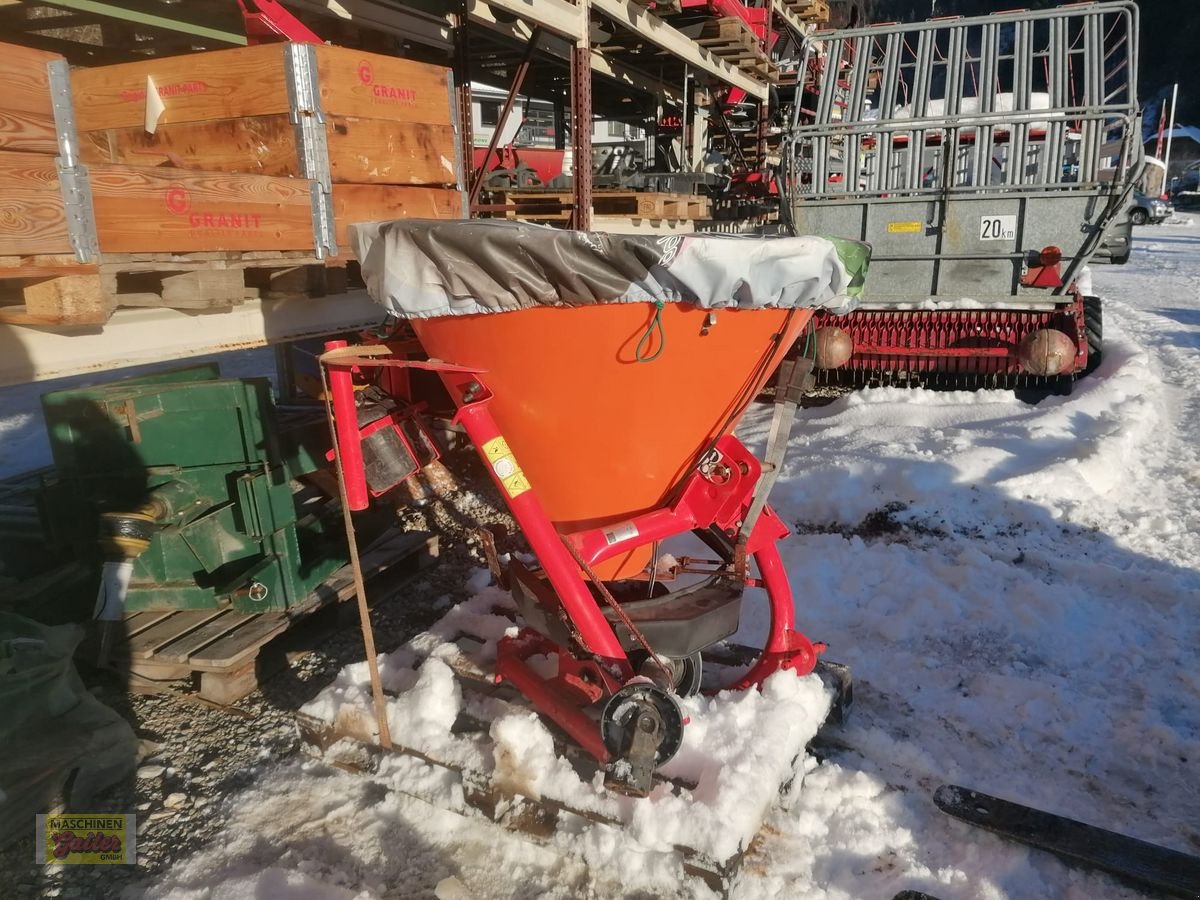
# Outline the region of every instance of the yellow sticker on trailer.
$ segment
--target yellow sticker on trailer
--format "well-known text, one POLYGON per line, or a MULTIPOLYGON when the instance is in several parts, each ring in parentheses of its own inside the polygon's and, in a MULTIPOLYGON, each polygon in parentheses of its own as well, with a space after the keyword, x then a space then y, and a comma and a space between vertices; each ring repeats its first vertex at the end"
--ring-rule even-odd
POLYGON ((924 231, 923 223, 916 221, 901 221, 897 222, 889 222, 886 229, 890 233, 920 233, 924 231))

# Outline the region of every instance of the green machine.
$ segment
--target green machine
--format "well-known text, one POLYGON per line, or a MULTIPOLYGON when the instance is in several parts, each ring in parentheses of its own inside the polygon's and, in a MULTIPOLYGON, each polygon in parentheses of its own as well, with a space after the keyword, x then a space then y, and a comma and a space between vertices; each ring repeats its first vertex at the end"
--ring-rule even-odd
POLYGON ((92 387, 48 393, 41 399, 55 465, 55 474, 45 476, 40 500, 43 525, 50 543, 82 560, 129 562, 125 610, 234 608, 247 612, 283 611, 301 604, 319 583, 347 561, 338 502, 302 477, 323 467, 329 439, 323 408, 315 406, 286 413, 276 408, 266 378, 222 378, 212 364, 92 387))

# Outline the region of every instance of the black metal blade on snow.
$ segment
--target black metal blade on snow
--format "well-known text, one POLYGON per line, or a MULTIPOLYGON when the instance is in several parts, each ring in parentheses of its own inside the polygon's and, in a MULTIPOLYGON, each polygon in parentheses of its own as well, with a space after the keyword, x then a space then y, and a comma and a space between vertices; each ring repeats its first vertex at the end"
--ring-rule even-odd
POLYGON ((1163 892, 1185 897, 1200 897, 1200 858, 1169 849, 1091 825, 953 785, 942 785, 935 791, 934 802, 943 811, 967 823, 981 827, 1002 836, 1058 855, 1073 862, 1099 869, 1163 892))

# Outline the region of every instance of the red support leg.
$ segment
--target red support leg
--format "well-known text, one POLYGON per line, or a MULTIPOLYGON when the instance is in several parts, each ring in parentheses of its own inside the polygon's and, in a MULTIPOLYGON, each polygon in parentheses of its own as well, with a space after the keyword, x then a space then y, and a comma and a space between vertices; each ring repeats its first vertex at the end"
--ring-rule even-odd
POLYGON ((538 559, 563 607, 578 632, 585 650, 608 662, 618 664, 623 672, 630 671, 628 660, 612 627, 607 621, 553 524, 549 519, 487 407, 491 395, 479 381, 468 376, 442 373, 443 381, 459 406, 455 421, 463 425, 538 559))
POLYGON ((767 677, 783 669, 790 669, 801 675, 807 675, 815 668, 818 654, 826 649, 824 644, 811 642, 804 634, 794 629, 795 620, 793 598, 789 582, 776 544, 772 540, 755 551, 754 558, 768 596, 771 614, 771 627, 763 652, 754 666, 733 688, 739 690, 760 686, 767 677))

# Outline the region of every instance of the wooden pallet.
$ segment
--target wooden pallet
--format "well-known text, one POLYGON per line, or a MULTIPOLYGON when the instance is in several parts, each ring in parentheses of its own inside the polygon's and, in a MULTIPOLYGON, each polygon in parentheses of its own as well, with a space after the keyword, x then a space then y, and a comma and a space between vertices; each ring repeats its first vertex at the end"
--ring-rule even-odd
MULTIPOLYGON (((658 220, 666 219, 677 220, 705 219, 709 217, 710 201, 708 197, 682 194, 632 191, 596 191, 593 195, 593 214, 600 216, 614 216, 658 220)), ((567 192, 541 191, 507 192, 499 194, 497 201, 511 205, 511 209, 505 214, 510 218, 517 218, 550 221, 566 221, 569 217, 574 195, 567 192)))
POLYGON ((764 76, 771 80, 777 79, 779 75, 778 65, 771 61, 763 44, 743 20, 734 15, 706 21, 695 33, 696 43, 716 56, 752 76, 764 76))
POLYGON ((117 307, 152 307, 195 310, 228 309, 250 299, 271 299, 344 293, 351 284, 343 259, 320 260, 303 251, 257 251, 242 253, 216 251, 190 254, 103 254, 97 264, 79 264, 72 255, 0 256, 0 323, 41 326, 83 326, 104 324, 117 307))
POLYGON ((830 8, 827 0, 781 0, 784 7, 800 20, 807 23, 826 24, 830 21, 830 8))
MULTIPOLYGON (((305 603, 286 612, 251 614, 230 609, 140 611, 126 614, 124 635, 113 653, 116 667, 125 667, 141 689, 167 688, 167 682, 198 675, 200 697, 221 704, 232 704, 257 688, 261 679, 270 674, 259 662, 264 647, 300 620, 353 596, 354 584, 348 567, 342 568, 313 591, 305 603)), ((431 564, 437 558, 438 538, 427 533, 389 533, 361 553, 364 577, 371 578, 387 572, 417 572, 431 564)))

